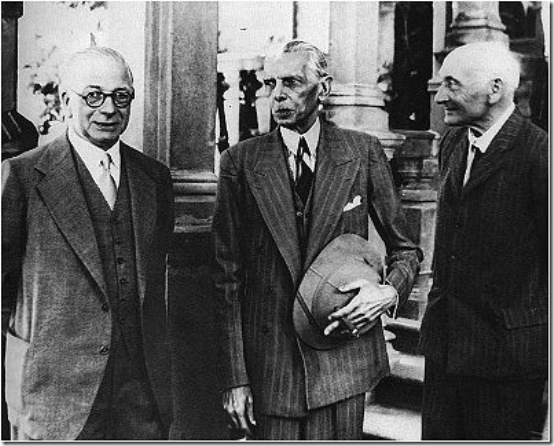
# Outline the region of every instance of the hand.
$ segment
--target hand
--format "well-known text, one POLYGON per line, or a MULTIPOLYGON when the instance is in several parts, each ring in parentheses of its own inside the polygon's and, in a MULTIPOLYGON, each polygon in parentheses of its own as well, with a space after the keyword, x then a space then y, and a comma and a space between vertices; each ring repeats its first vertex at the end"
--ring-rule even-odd
POLYGON ((340 318, 345 318, 356 330, 355 334, 362 334, 368 331, 374 326, 381 315, 396 302, 397 294, 395 288, 390 285, 383 285, 371 283, 364 279, 360 279, 340 287, 340 292, 348 292, 359 288, 359 292, 347 305, 328 316, 331 323, 324 329, 324 334, 328 335, 338 328, 341 324, 340 318))
POLYGON ((242 386, 225 390, 222 395, 222 401, 224 409, 228 415, 230 420, 229 424, 231 429, 243 430, 247 436, 254 437, 249 426, 255 426, 256 422, 254 418, 253 403, 253 399, 250 387, 248 386, 242 386))

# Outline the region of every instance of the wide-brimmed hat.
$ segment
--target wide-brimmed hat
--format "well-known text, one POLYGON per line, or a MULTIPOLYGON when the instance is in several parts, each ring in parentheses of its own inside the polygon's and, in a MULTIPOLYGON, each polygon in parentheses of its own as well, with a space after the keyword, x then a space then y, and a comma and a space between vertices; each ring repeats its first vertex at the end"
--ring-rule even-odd
POLYGON ((339 308, 343 307, 357 294, 357 290, 345 293, 338 290, 341 286, 359 279, 364 279, 376 284, 381 280, 383 268, 383 260, 377 249, 369 242, 360 236, 352 234, 344 234, 331 241, 320 253, 305 274, 301 282, 296 295, 293 308, 293 322, 298 337, 305 343, 314 349, 327 350, 337 347, 354 338, 352 335, 339 334, 339 330, 334 330, 328 337, 323 334, 324 328, 330 323, 328 316, 339 308))

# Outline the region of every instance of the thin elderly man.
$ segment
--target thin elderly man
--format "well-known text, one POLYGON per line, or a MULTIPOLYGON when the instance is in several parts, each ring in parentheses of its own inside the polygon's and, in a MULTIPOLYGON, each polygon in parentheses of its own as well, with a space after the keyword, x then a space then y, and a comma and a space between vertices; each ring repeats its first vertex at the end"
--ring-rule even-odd
POLYGON ((111 48, 91 47, 75 54, 61 72, 61 97, 69 127, 67 133, 48 144, 2 163, 2 274, 19 277, 16 293, 2 296, 3 330, 7 338, 6 371, 6 391, 13 440, 151 440, 168 438, 171 411, 170 372, 165 296, 165 267, 166 253, 173 226, 173 201, 170 174, 165 166, 124 144, 120 139, 128 124, 134 92, 132 72, 122 56, 111 48))
POLYGON ((466 440, 528 440, 534 428, 541 428, 540 411, 548 369, 548 140, 546 133, 520 114, 514 104, 514 92, 519 85, 520 68, 517 59, 504 45, 497 43, 474 43, 457 48, 447 56, 440 70, 442 83, 434 100, 445 107, 444 123, 453 127, 442 138, 440 153, 440 193, 435 245, 433 283, 421 329, 421 348, 426 360, 423 406, 423 439, 466 440))
POLYGON ((269 134, 240 143, 222 153, 220 174, 213 225, 217 265, 216 282, 221 313, 222 333, 223 404, 229 416, 230 426, 258 440, 348 440, 361 438, 364 408, 364 394, 390 371, 379 318, 384 312, 407 299, 419 268, 422 253, 409 238, 406 222, 394 185, 388 161, 377 139, 367 134, 338 128, 318 118, 318 109, 332 90, 325 57, 315 46, 299 40, 287 43, 279 55, 266 61, 264 82, 269 93, 272 114, 279 127, 269 134), (346 285, 342 291, 359 291, 349 304, 331 314, 325 335, 344 331, 341 317, 351 326, 353 338, 331 351, 313 349, 297 337, 293 324, 293 303, 296 291, 306 270, 326 245, 341 234, 355 234, 367 239, 369 214, 386 244, 388 269, 382 284, 376 285, 361 277, 346 285))

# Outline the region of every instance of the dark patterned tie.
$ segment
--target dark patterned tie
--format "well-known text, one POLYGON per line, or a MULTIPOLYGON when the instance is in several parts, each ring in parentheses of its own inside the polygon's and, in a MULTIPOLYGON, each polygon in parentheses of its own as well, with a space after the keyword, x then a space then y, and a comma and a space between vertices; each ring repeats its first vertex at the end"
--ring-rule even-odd
POLYGON ((299 196, 304 204, 306 203, 311 187, 314 175, 307 163, 307 159, 309 158, 310 154, 309 148, 304 137, 300 137, 296 157, 296 170, 297 174, 296 181, 296 189, 299 196))

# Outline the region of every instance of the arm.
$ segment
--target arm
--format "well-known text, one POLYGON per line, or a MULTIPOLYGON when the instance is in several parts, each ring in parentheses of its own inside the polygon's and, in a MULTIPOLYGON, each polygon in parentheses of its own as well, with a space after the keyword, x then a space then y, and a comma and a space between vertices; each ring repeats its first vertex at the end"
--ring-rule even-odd
POLYGON ((407 301, 415 280, 423 255, 421 251, 410 239, 406 218, 393 179, 390 165, 378 141, 373 137, 370 145, 368 182, 369 212, 377 230, 385 243, 387 252, 387 273, 382 285, 372 284, 363 279, 358 280, 344 286, 341 291, 345 292, 360 288, 359 294, 347 305, 330 316, 331 324, 324 330, 327 335, 339 326, 337 319, 345 317, 356 327, 354 334, 363 333, 372 328, 378 318, 386 311, 395 305, 401 305, 407 301))
POLYGON ((249 423, 255 424, 253 413, 253 402, 245 365, 242 334, 242 322, 240 296, 243 286, 243 265, 241 252, 242 220, 244 214, 241 209, 241 189, 237 167, 228 150, 222 153, 215 209, 212 228, 215 246, 215 284, 220 327, 218 335, 220 339, 220 358, 222 358, 222 401, 232 427, 236 429, 244 429, 250 436, 249 423))
POLYGON ((10 161, 6 160, 2 164, 2 281, 2 334, 8 329, 9 319, 14 307, 17 296, 21 266, 25 248, 26 234, 25 210, 26 202, 22 185, 19 181, 10 161))

